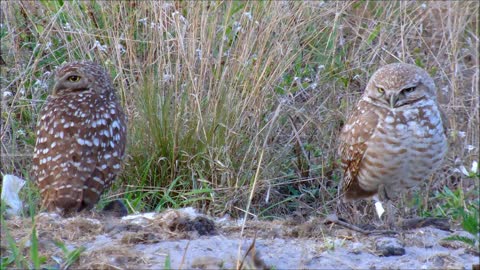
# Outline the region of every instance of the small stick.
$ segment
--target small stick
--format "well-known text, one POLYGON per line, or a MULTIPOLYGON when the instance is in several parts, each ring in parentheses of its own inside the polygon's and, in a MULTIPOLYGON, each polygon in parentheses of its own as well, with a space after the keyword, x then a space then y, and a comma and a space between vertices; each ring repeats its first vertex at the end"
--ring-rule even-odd
POLYGON ((394 231, 388 230, 365 230, 354 225, 340 220, 338 218, 335 214, 332 214, 327 216, 325 224, 330 222, 346 228, 367 235, 388 234, 397 234, 399 233, 394 231))
POLYGON ((255 244, 257 236, 257 232, 255 232, 255 235, 251 244, 247 250, 241 262, 240 263, 239 267, 236 269, 242 269, 244 262, 248 255, 253 249, 254 251, 255 245, 255 244))

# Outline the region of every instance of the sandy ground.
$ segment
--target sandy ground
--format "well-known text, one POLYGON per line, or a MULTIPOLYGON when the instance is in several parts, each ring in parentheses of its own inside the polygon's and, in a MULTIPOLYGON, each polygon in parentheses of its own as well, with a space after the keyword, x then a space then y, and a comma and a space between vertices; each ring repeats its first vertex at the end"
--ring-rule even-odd
MULTIPOLYGON (((160 213, 149 213, 118 218, 102 216, 98 214, 84 214, 69 218, 61 218, 54 214, 41 214, 36 217, 40 254, 49 258, 45 266, 61 268, 66 257, 54 241, 61 241, 71 250, 82 246, 86 248, 81 254, 80 259, 69 268, 114 269, 193 269, 228 269, 240 267, 244 269, 439 269, 472 269, 472 264, 479 264, 479 258, 462 243, 445 241, 442 239, 453 234, 466 234, 460 231, 454 232, 427 227, 400 232, 394 236, 378 235, 365 235, 334 225, 325 225, 321 219, 314 219, 296 224, 286 221, 263 222, 257 221, 247 222, 241 238, 241 222, 227 218, 213 219, 198 214, 191 208, 176 210, 170 210, 160 213)), ((15 217, 7 220, 8 231, 18 243, 25 243, 28 247, 28 240, 31 230, 31 219, 15 217)), ((2 228, 2 254, 8 250, 5 238, 5 228, 2 228)))

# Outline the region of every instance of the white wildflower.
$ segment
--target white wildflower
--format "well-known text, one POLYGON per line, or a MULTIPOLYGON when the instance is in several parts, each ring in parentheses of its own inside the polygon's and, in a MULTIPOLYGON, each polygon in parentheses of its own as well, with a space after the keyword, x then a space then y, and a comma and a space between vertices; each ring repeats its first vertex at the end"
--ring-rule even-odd
POLYGON ((66 23, 65 24, 63 27, 64 30, 71 31, 72 30, 71 26, 68 22, 66 23))
POLYGON ((244 12, 243 15, 247 17, 251 22, 252 20, 252 16, 251 12, 244 12))
POLYGON ((441 91, 445 94, 446 94, 450 91, 449 90, 448 86, 443 86, 445 87, 442 87, 441 91))
POLYGON ((13 96, 13 93, 10 91, 5 91, 3 92, 3 96, 4 98, 8 97, 13 96))
POLYGON ((233 29, 234 33, 237 33, 241 31, 242 29, 241 24, 237 21, 236 20, 233 24, 233 29))
POLYGON ((455 172, 461 173, 465 175, 466 176, 470 177, 473 175, 471 174, 476 174, 478 171, 478 163, 477 161, 473 161, 471 167, 470 171, 467 170, 465 166, 463 166, 463 165, 458 168, 455 168, 454 171, 455 172))
POLYGON ((163 81, 165 82, 169 82, 173 80, 174 79, 174 75, 173 75, 169 73, 164 73, 163 76, 163 81))
POLYGON ((92 50, 96 48, 103 52, 105 52, 107 48, 107 46, 106 45, 102 45, 98 40, 95 40, 94 45, 92 49, 92 50))
POLYGON ((33 83, 34 88, 46 89, 48 88, 48 84, 45 81, 37 79, 34 84, 33 83))
POLYGON ((477 161, 473 161, 472 164, 471 168, 471 172, 475 173, 475 175, 478 171, 478 163, 477 161))
POLYGON ((117 47, 122 55, 123 54, 127 51, 126 50, 122 44, 117 44, 117 47))
POLYGON ((464 167, 463 165, 459 167, 459 171, 463 174, 467 176, 469 176, 469 173, 465 167, 465 165, 464 167))

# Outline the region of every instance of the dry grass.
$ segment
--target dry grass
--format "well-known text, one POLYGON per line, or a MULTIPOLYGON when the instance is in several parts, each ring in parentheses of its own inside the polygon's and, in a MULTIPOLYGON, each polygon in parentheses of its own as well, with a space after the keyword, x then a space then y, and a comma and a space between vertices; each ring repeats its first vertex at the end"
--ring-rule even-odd
POLYGON ((383 64, 399 61, 421 65, 432 75, 439 89, 439 97, 450 121, 450 149, 447 161, 431 187, 417 194, 415 198, 429 197, 442 186, 470 188, 476 183, 454 170, 462 165, 468 166, 479 159, 479 54, 479 5, 476 1, 408 2, 203 2, 120 2, 48 1, 33 2, 1 1, 1 55, 6 64, 1 67, 2 105, 1 125, 2 171, 28 177, 35 136, 33 131, 38 113, 48 92, 49 77, 57 65, 76 59, 91 59, 104 65, 111 73, 129 118, 129 142, 124 173, 109 195, 123 197, 131 209, 140 211, 192 205, 214 214, 243 214, 252 191, 250 214, 263 217, 279 216, 294 213, 302 215, 317 210, 325 214, 335 207, 339 177, 336 154, 336 138, 346 116, 359 97, 370 75, 383 64))

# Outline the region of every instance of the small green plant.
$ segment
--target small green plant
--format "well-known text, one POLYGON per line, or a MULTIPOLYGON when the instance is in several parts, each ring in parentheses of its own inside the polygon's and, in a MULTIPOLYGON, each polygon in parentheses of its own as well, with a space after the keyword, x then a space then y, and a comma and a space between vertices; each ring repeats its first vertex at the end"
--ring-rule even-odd
POLYGON ((171 261, 170 254, 167 254, 167 255, 165 259, 164 265, 164 269, 169 270, 167 269, 172 269, 171 266, 171 261))
POLYGON ((8 267, 11 267, 13 263, 17 268, 24 269, 40 269, 40 266, 48 260, 45 256, 40 256, 38 242, 37 232, 35 224, 33 224, 31 233, 30 238, 29 252, 30 258, 22 254, 23 247, 27 244, 23 242, 18 243, 11 235, 7 228, 6 223, 4 219, 4 215, 2 213, 1 218, 1 222, 2 228, 5 232, 7 242, 10 253, 6 257, 2 253, 1 265, 1 269, 4 269, 8 267))
POLYGON ((59 247, 62 251, 64 255, 65 259, 59 268, 63 269, 67 269, 74 263, 79 260, 79 258, 82 252, 86 250, 85 246, 81 246, 77 248, 72 250, 68 250, 64 243, 60 242, 56 241, 58 242, 55 242, 56 246, 59 247))
POLYGON ((30 250, 30 255, 33 265, 34 269, 39 269, 42 263, 46 262, 46 257, 42 256, 40 256, 39 252, 38 239, 37 232, 35 224, 32 227, 31 239, 30 250))
MULTIPOLYGON (((445 240, 450 241, 459 241, 465 243, 470 246, 473 251, 480 253, 480 229, 479 216, 480 200, 478 190, 475 190, 476 194, 473 194, 473 201, 468 200, 462 188, 457 188, 454 192, 447 187, 444 187, 444 190, 437 195, 437 198, 443 199, 445 203, 442 207, 437 207, 437 214, 445 216, 451 216, 454 220, 458 220, 464 230, 470 234, 469 238, 466 236, 454 235, 443 239, 445 240)), ((471 170, 467 170, 462 166, 460 170, 466 177, 478 182, 480 179, 480 175, 478 171, 478 162, 473 162, 471 170)), ((476 183, 477 187, 480 183, 476 183)))
MULTIPOLYGON (((0 269, 3 269, 14 266, 20 269, 51 269, 46 264, 49 258, 41 255, 39 247, 39 241, 37 229, 37 225, 35 221, 36 211, 36 206, 34 198, 38 196, 34 193, 32 188, 27 185, 24 189, 23 193, 29 207, 29 214, 31 221, 31 229, 29 239, 24 241, 16 239, 12 236, 7 226, 7 222, 5 221, 6 209, 6 204, 2 200, 0 211, 0 218, 2 231, 4 231, 8 246, 7 253, 1 255, 0 269), (21 252, 28 249, 28 253, 24 254, 21 252)), ((78 260, 79 256, 85 249, 83 246, 72 251, 68 251, 63 243, 57 242, 56 245, 63 251, 65 259, 61 265, 61 269, 66 269, 78 260)))
POLYGON ((9 266, 10 266, 14 263, 17 268, 25 268, 28 264, 24 257, 21 256, 19 247, 16 245, 15 241, 7 228, 7 225, 4 218, 6 211, 6 205, 2 200, 0 211, 0 216, 1 226, 2 230, 5 230, 5 235, 9 250, 8 254, 1 253, 1 260, 0 269, 4 269, 9 266))
POLYGON ((461 224, 463 229, 471 235, 468 237, 466 236, 454 235, 444 238, 444 240, 451 241, 459 241, 464 243, 468 245, 471 249, 477 253, 480 253, 480 235, 479 212, 478 205, 477 208, 472 207, 472 211, 464 211, 462 214, 462 220, 461 224))

